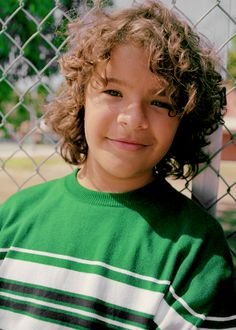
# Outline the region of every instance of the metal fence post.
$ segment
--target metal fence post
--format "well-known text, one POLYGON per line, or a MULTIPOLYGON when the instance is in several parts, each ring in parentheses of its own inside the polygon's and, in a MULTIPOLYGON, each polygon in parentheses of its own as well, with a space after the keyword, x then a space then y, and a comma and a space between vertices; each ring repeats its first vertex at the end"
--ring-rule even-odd
MULTIPOLYGON (((219 151, 222 145, 222 127, 218 127, 220 128, 215 132, 214 132, 210 138, 211 144, 207 148, 208 153, 211 155, 215 155, 211 160, 210 164, 192 180, 192 199, 196 200, 202 205, 214 216, 216 216, 219 181, 221 155, 219 151)), ((224 31, 220 31, 217 39, 217 31, 214 32, 214 42, 220 52, 220 56, 222 60, 223 67, 227 67, 227 51, 228 49, 225 45, 225 40, 228 40, 230 32, 230 20, 229 18, 224 26, 224 31)), ((227 8, 227 12, 221 6, 221 0, 215 0, 215 6, 217 6, 231 18, 231 0, 224 3, 227 8)), ((196 24, 197 26, 203 18, 200 18, 196 24)), ((222 75, 225 79, 225 74, 222 69, 222 75)), ((218 27, 215 25, 216 30, 220 28, 220 23, 218 27)))
MULTIPOLYGON (((218 194, 219 180, 218 174, 220 167, 220 152, 211 160, 211 164, 195 177, 192 181, 192 199, 198 201, 202 205, 214 216, 216 215, 216 203, 218 194)), ((216 132, 212 134, 211 139, 211 144, 207 149, 210 154, 213 154, 219 150, 222 144, 222 126, 216 132)))

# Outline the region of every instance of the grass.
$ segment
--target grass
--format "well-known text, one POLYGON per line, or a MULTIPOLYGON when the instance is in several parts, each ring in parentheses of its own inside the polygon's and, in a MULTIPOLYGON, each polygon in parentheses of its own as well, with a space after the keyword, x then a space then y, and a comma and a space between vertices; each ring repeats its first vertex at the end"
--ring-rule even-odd
POLYGON ((7 170, 14 169, 12 170, 25 171, 30 171, 35 170, 36 167, 45 164, 48 166, 58 166, 60 163, 59 156, 55 157, 53 156, 49 158, 45 161, 45 157, 41 156, 35 156, 32 161, 31 159, 27 157, 11 158, 6 161, 4 166, 7 170))

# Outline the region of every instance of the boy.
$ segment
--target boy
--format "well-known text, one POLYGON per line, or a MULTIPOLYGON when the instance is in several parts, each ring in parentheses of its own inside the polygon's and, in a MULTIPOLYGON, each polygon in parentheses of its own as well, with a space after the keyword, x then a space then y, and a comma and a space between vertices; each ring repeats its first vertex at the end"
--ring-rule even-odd
POLYGON ((169 175, 177 177, 192 177, 197 171, 197 163, 208 160, 202 149, 207 143, 207 136, 217 128, 222 121, 222 109, 224 105, 224 90, 221 86, 221 76, 215 71, 213 55, 191 28, 158 2, 149 2, 110 14, 95 9, 82 20, 78 20, 70 25, 71 38, 69 51, 61 58, 61 65, 67 82, 63 95, 47 106, 46 121, 62 139, 61 154, 67 162, 79 165, 79 169, 69 176, 21 191, 7 201, 0 209, 0 229, 1 255, 0 328, 5 330, 30 329, 193 329, 236 329, 235 300, 232 275, 233 269, 231 257, 221 228, 215 220, 197 205, 173 189, 164 179, 169 175))

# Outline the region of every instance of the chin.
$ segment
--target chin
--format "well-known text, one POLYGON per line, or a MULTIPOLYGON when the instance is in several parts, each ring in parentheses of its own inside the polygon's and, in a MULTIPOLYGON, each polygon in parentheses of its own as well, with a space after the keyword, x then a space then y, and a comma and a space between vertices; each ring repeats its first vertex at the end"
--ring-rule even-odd
POLYGON ((133 179, 137 179, 140 177, 148 177, 146 178, 152 177, 153 169, 147 170, 148 171, 143 171, 143 169, 139 170, 139 169, 129 168, 125 168, 124 164, 123 166, 115 167, 116 168, 109 166, 111 167, 107 168, 107 173, 109 173, 109 175, 114 177, 114 178, 131 180, 133 179))

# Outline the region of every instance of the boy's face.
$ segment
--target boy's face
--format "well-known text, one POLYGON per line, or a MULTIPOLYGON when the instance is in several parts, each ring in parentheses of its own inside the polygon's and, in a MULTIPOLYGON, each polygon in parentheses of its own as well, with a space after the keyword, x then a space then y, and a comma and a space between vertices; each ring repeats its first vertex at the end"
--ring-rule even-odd
POLYGON ((122 45, 114 49, 109 64, 100 63, 96 70, 102 77, 107 78, 108 83, 104 88, 93 76, 86 90, 85 107, 85 134, 88 145, 88 155, 85 165, 87 175, 93 175, 95 179, 106 184, 100 189, 110 191, 128 191, 144 185, 153 179, 153 168, 165 155, 172 143, 179 123, 178 117, 172 117, 168 115, 171 105, 168 97, 163 90, 163 86, 154 74, 148 69, 148 58, 143 49, 134 46, 122 45), (154 94, 162 90, 158 96, 154 94), (117 183, 120 188, 115 188, 117 183))

